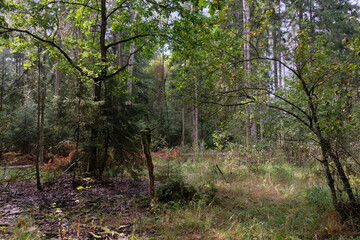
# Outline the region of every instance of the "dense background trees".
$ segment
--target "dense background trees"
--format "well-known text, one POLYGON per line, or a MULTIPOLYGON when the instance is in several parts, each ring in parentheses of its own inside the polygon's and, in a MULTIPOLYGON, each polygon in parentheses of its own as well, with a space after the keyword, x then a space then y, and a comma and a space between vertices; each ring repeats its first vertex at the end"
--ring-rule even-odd
POLYGON ((44 149, 48 151, 66 138, 78 142, 86 154, 82 159, 86 171, 100 175, 110 163, 115 163, 134 174, 141 166, 139 129, 146 127, 154 128, 153 150, 180 145, 196 151, 203 148, 234 149, 273 149, 292 160, 303 151, 315 152, 314 158, 319 160, 327 178, 334 205, 345 216, 356 211, 347 205, 358 202, 358 194, 353 187, 352 179, 356 178, 348 168, 358 171, 359 103, 359 25, 358 6, 348 0, 304 1, 279 0, 275 1, 170 1, 162 2, 146 0, 142 1, 30 1, 1 1, 0 33, 1 37, 0 134, 0 158, 5 151, 34 152, 42 157, 44 149))

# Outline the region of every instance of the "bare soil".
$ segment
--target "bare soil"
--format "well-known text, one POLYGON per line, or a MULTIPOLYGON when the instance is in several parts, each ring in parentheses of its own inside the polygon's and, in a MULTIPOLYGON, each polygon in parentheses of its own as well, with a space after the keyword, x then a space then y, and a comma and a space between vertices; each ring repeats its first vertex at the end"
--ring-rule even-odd
POLYGON ((144 180, 137 181, 129 178, 110 178, 94 179, 77 177, 74 190, 71 177, 63 177, 46 184, 43 191, 38 191, 34 182, 30 181, 11 183, 0 185, 0 239, 12 239, 20 229, 33 233, 38 237, 44 239, 126 239, 131 235, 147 238, 156 234, 148 229, 139 230, 141 216, 147 214, 149 205, 148 194, 148 182, 144 180))

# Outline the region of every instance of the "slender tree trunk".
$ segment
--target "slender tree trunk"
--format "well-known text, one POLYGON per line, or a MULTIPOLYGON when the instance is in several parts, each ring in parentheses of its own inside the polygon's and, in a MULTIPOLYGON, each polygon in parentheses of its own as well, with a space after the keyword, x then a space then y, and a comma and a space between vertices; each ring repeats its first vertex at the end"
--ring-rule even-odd
MULTIPOLYGON (((278 23, 277 24, 277 28, 276 32, 277 38, 277 54, 276 59, 279 59, 277 60, 281 61, 281 52, 282 42, 281 44, 282 34, 281 30, 282 24, 281 11, 280 0, 277 1, 277 5, 276 7, 278 8, 277 19, 278 23)), ((279 62, 277 62, 277 68, 278 72, 277 81, 278 86, 281 86, 282 79, 282 75, 281 70, 282 72, 282 66, 280 62, 279 62)))
POLYGON ((163 104, 162 104, 164 108, 165 116, 165 120, 166 126, 167 126, 169 118, 168 113, 167 103, 166 92, 166 86, 167 76, 165 72, 165 57, 163 52, 161 59, 162 59, 162 73, 161 71, 162 77, 161 75, 162 83, 162 96, 163 104))
MULTIPOLYGON (((251 64, 250 59, 250 25, 249 27, 250 19, 250 8, 249 4, 247 0, 243 0, 243 23, 245 40, 244 45, 244 70, 247 78, 246 83, 248 86, 250 83, 251 64)), ((246 138, 247 146, 250 147, 251 145, 251 141, 252 133, 254 133, 254 129, 252 128, 253 120, 251 117, 251 112, 252 114, 251 108, 248 104, 245 108, 246 114, 246 138)))
POLYGON ((182 128, 181 143, 181 144, 182 149, 185 145, 185 110, 183 106, 182 108, 182 128))
POLYGON ((248 105, 245 106, 246 120, 246 141, 247 147, 250 147, 251 145, 251 121, 250 117, 251 115, 250 106, 248 105))
POLYGON ((104 171, 106 167, 106 164, 108 160, 109 156, 108 151, 109 153, 109 138, 110 140, 109 131, 108 129, 106 132, 105 140, 104 151, 104 158, 102 162, 102 165, 100 170, 100 174, 101 176, 104 171))
POLYGON ((334 180, 330 170, 328 158, 327 153, 324 151, 326 150, 322 148, 323 163, 322 161, 322 163, 324 167, 327 179, 329 188, 330 188, 331 195, 333 203, 333 204, 337 209, 338 203, 335 186, 334 180))
POLYGON ((40 119, 40 125, 39 144, 39 159, 40 163, 43 163, 44 161, 44 118, 45 104, 46 94, 46 90, 45 86, 43 86, 41 96, 41 100, 40 119))
MULTIPOLYGON (((258 134, 257 127, 257 120, 254 115, 251 119, 251 139, 252 143, 256 145, 257 143, 257 132, 258 134)), ((251 112, 255 112, 254 109, 256 108, 252 108, 251 112)))
POLYGON ((0 93, 0 112, 4 111, 3 110, 3 105, 4 93, 5 77, 5 53, 4 53, 2 61, 2 74, 1 78, 0 93))
POLYGON ((38 155, 36 159, 36 176, 37 186, 38 190, 42 190, 41 182, 40 182, 39 161, 44 158, 43 157, 43 129, 40 128, 43 128, 42 120, 42 94, 41 81, 42 83, 41 75, 42 71, 41 70, 41 47, 39 47, 38 50, 39 59, 38 62, 38 90, 37 88, 38 94, 38 106, 37 121, 37 125, 38 145, 38 155))
MULTIPOLYGON (((273 58, 276 59, 278 58, 278 52, 277 54, 278 49, 277 42, 278 44, 278 39, 277 30, 278 30, 276 26, 277 25, 275 25, 273 29, 272 38, 273 36, 273 58)), ((273 61, 274 75, 274 87, 276 91, 278 88, 278 63, 277 61, 273 61)), ((278 24, 277 23, 277 16, 275 13, 275 24, 278 24)))
POLYGON ((338 173, 343 184, 345 189, 344 189, 348 196, 349 200, 350 203, 353 204, 356 202, 354 194, 352 190, 352 188, 348 178, 347 177, 343 167, 338 157, 333 152, 329 143, 327 147, 329 148, 328 152, 331 159, 334 163, 336 167, 337 173, 338 173))
MULTIPOLYGON (((117 55, 116 57, 117 65, 120 69, 123 65, 122 60, 122 46, 123 45, 119 44, 115 47, 117 48, 117 55)), ((117 33, 116 36, 117 36, 117 40, 120 40, 120 33, 117 33)))
MULTIPOLYGON (((129 77, 127 80, 127 91, 129 95, 130 99, 126 102, 126 105, 130 105, 132 104, 131 95, 132 97, 133 87, 133 83, 132 76, 133 78, 134 60, 135 46, 135 42, 132 42, 131 46, 130 47, 130 53, 129 51, 130 56, 128 69, 129 73, 129 77)), ((136 12, 133 12, 132 20, 135 24, 136 22, 136 12)))
POLYGON ((198 92, 197 79, 195 79, 194 86, 195 84, 194 91, 194 99, 193 116, 193 145, 194 151, 197 151, 198 149, 198 104, 198 92))
POLYGON ((80 78, 78 78, 77 81, 79 82, 78 85, 79 86, 78 89, 77 94, 78 98, 77 109, 77 124, 76 139, 75 156, 73 164, 74 164, 73 168, 73 172, 72 185, 73 189, 76 189, 76 170, 78 166, 79 156, 79 145, 80 139, 81 121, 80 116, 81 118, 81 111, 80 106, 81 108, 82 90, 82 84, 80 78))
POLYGON ((299 16, 298 14, 299 24, 299 28, 301 32, 304 30, 303 17, 304 14, 303 9, 303 1, 298 1, 298 8, 299 16))
MULTIPOLYGON (((61 78, 61 74, 60 71, 59 66, 57 66, 55 72, 55 87, 54 92, 55 96, 59 96, 60 83, 61 79, 59 78, 61 78)), ((59 65, 59 58, 56 59, 57 65, 59 65)))
POLYGON ((154 168, 152 160, 151 152, 150 147, 151 149, 151 132, 149 128, 145 128, 145 129, 141 131, 141 137, 143 148, 144 153, 146 158, 148 171, 149 175, 149 190, 152 202, 154 200, 155 196, 155 188, 154 184, 155 180, 154 173, 154 168))
MULTIPOLYGON (((1 74, 2 74, 1 78, 0 93, 0 113, 2 116, 3 108, 3 102, 4 94, 5 76, 5 53, 3 53, 2 66, 2 70, 1 74)), ((2 160, 3 156, 3 144, 4 146, 3 140, 1 134, 0 136, 0 160, 2 160)), ((3 127, 2 125, 1 127, 3 127)))

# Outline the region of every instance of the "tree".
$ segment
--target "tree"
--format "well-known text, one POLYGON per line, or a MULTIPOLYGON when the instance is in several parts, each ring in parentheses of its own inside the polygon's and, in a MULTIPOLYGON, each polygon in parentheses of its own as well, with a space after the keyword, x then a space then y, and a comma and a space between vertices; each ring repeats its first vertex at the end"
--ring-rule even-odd
MULTIPOLYGON (((342 138, 348 134, 349 117, 343 114, 349 94, 348 90, 340 87, 345 83, 356 77, 356 64, 350 59, 346 61, 334 57, 338 50, 327 44, 326 38, 322 37, 321 31, 316 28, 312 29, 308 24, 305 15, 308 8, 301 2, 296 2, 295 11, 298 20, 292 35, 287 34, 289 42, 280 46, 279 41, 272 41, 279 45, 277 49, 286 51, 287 59, 282 59, 275 53, 269 56, 267 50, 275 49, 268 45, 269 41, 266 34, 270 29, 270 18, 274 11, 264 8, 261 4, 254 6, 254 20, 250 26, 250 34, 246 30, 240 35, 226 25, 229 18, 228 5, 216 20, 217 25, 211 25, 211 31, 202 31, 202 39, 210 39, 204 47, 204 43, 201 48, 207 54, 201 54, 197 51, 182 53, 186 56, 196 56, 198 60, 197 64, 207 69, 207 59, 216 59, 212 65, 212 75, 221 76, 220 79, 225 79, 222 85, 215 84, 219 78, 212 78, 215 87, 212 92, 215 96, 219 96, 214 104, 226 107, 241 106, 249 104, 259 104, 282 112, 285 119, 294 119, 297 125, 302 124, 307 135, 314 139, 322 154, 320 161, 327 179, 333 201, 335 207, 344 218, 351 214, 355 214, 357 203, 349 178, 344 169, 344 160, 337 149, 342 138), (278 81, 278 75, 270 74, 270 63, 275 66, 274 62, 283 69, 287 75, 283 76, 286 88, 274 88, 271 80, 262 84, 261 80, 267 77, 274 81, 278 81), (255 70, 251 73, 251 86, 249 82, 249 67, 245 66, 250 62, 255 70), (252 57, 246 56, 248 52, 245 42, 249 43, 252 53, 252 57), (244 57, 239 50, 239 45, 244 47, 244 57), (316 37, 310 34, 320 33, 316 37)), ((199 36, 192 38, 195 43, 199 36)))
MULTIPOLYGON (((93 86, 93 104, 99 108, 97 120, 90 125, 89 155, 89 171, 93 173, 99 173, 99 168, 106 159, 108 148, 99 147, 108 141, 107 137, 103 138, 99 135, 101 125, 124 133, 124 138, 119 140, 125 144, 114 143, 117 148, 121 146, 126 153, 126 147, 131 153, 137 148, 126 139, 133 139, 134 132, 129 133, 128 129, 133 129, 125 119, 127 127, 116 125, 110 110, 119 109, 126 112, 126 107, 114 108, 110 99, 103 96, 112 93, 126 95, 126 85, 125 81, 128 77, 127 67, 132 66, 133 55, 141 51, 148 57, 152 55, 161 35, 166 37, 172 23, 159 27, 158 14, 168 17, 174 12, 182 9, 181 1, 170 1, 165 5, 148 0, 136 1, 127 0, 123 1, 92 1, 84 2, 80 0, 72 1, 40 1, 27 0, 19 3, 15 1, 8 1, 2 4, 0 27, 0 33, 4 40, 1 45, 11 47, 16 50, 27 48, 30 44, 30 38, 43 43, 52 58, 56 58, 65 64, 69 72, 74 73, 85 82, 93 86), (65 14, 61 18, 67 20, 78 29, 78 33, 57 37, 60 14, 65 14), (132 49, 122 65, 117 64, 115 58, 122 58, 117 51, 112 50, 121 44, 126 49, 132 49), (119 39, 110 39, 110 32, 122 33, 119 39), (120 83, 114 80, 119 75, 120 83), (109 121, 110 125, 106 124, 107 117, 109 121), (105 149, 105 152, 100 152, 100 149, 105 149), (73 53, 79 53, 78 57, 73 53), (110 84, 113 80, 115 84, 110 84)), ((120 97, 122 101, 121 106, 125 104, 124 97, 120 97)), ((112 135, 114 142, 117 135, 112 135)))
MULTIPOLYGON (((42 64, 41 57, 42 59, 41 52, 41 46, 38 46, 38 71, 37 102, 38 106, 37 119, 37 128, 38 150, 38 154, 37 156, 35 166, 36 164, 36 174, 37 186, 38 190, 42 190, 40 179, 39 162, 43 163, 44 161, 44 112, 45 108, 46 88, 43 80, 42 71, 42 64)), ((44 58, 45 60, 45 55, 44 58)))

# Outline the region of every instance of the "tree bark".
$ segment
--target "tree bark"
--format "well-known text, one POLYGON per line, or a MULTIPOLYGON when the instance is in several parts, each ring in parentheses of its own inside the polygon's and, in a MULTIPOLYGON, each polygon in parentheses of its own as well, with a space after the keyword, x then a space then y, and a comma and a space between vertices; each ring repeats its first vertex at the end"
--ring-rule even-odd
POLYGON ((325 149, 325 153, 326 152, 329 154, 330 158, 334 163, 338 174, 344 186, 345 190, 346 194, 347 193, 349 200, 350 203, 353 204, 356 202, 354 194, 352 190, 351 185, 348 178, 347 177, 343 167, 339 159, 333 152, 331 146, 329 142, 325 140, 323 140, 320 142, 322 150, 323 149, 325 149))
MULTIPOLYGON (((247 80, 246 81, 246 85, 249 86, 250 82, 251 67, 250 56, 250 25, 249 27, 250 19, 250 7, 248 1, 244 0, 243 1, 243 24, 245 40, 244 45, 244 69, 247 80)), ((251 108, 248 104, 245 108, 246 114, 246 138, 247 146, 250 147, 251 145, 251 139, 256 131, 252 125, 254 125, 254 120, 251 116, 252 110, 251 108)), ((255 126, 256 128, 256 123, 255 126)))
POLYGON ((0 90, 0 112, 4 111, 3 110, 3 103, 4 93, 5 77, 5 53, 3 53, 4 55, 3 54, 2 65, 2 71, 0 90))
POLYGON ((38 145, 38 155, 36 159, 35 165, 36 169, 36 176, 37 188, 38 190, 42 190, 40 179, 39 165, 39 161, 43 160, 43 132, 42 115, 43 117, 42 110, 42 90, 41 86, 42 81, 41 72, 41 47, 39 47, 38 50, 38 58, 39 56, 38 63, 38 90, 37 88, 38 94, 38 106, 37 121, 37 125, 38 145))
POLYGON ((55 71, 55 87, 54 92, 55 96, 59 96, 60 83, 61 79, 60 80, 61 76, 61 75, 59 67, 59 58, 57 58, 56 61, 58 66, 57 67, 55 71))
POLYGON ((330 188, 331 195, 333 203, 336 209, 338 205, 338 203, 335 186, 334 180, 331 173, 329 166, 329 164, 327 154, 325 151, 325 149, 322 149, 322 153, 323 159, 322 163, 324 167, 329 188, 330 188))
MULTIPOLYGON (((99 78, 94 79, 94 103, 101 101, 101 86, 103 81, 105 81, 107 73, 107 69, 106 65, 107 59, 106 42, 106 38, 105 40, 106 35, 107 17, 106 18, 107 11, 106 4, 106 0, 101 0, 101 13, 100 36, 100 43, 99 41, 100 47, 101 63, 104 63, 104 68, 101 70, 99 78)), ((97 161, 98 149, 98 131, 97 126, 93 126, 91 130, 91 144, 90 151, 91 155, 89 159, 89 172, 95 175, 96 173, 99 174, 97 161)))
MULTIPOLYGON (((277 29, 276 25, 275 25, 273 29, 272 38, 273 36, 273 58, 276 59, 277 59, 278 55, 277 50, 278 52, 278 40, 277 29)), ((274 89, 277 90, 278 88, 278 63, 277 61, 273 61, 274 75, 274 89)), ((274 24, 277 24, 277 17, 276 13, 274 17, 275 22, 274 24)))
POLYGON ((183 106, 182 108, 182 128, 181 143, 181 144, 182 149, 185 145, 185 110, 183 106))
MULTIPOLYGON (((2 69, 1 74, 2 74, 1 78, 0 93, 0 113, 2 116, 3 108, 3 103, 4 93, 5 75, 5 53, 3 53, 2 65, 2 69)), ((0 138, 0 160, 2 160, 3 156, 3 140, 1 135, 0 138)), ((1 127, 3 128, 2 125, 1 127)))
POLYGON ((144 153, 146 158, 147 165, 149 176, 149 190, 152 202, 155 198, 155 188, 154 184, 155 180, 154 173, 154 168, 152 160, 151 151, 151 131, 149 128, 145 128, 145 129, 141 131, 141 137, 143 148, 144 153))
POLYGON ((198 149, 198 104, 197 106, 198 98, 198 92, 197 79, 195 79, 194 86, 194 98, 193 115, 193 145, 194 151, 197 151, 198 149))
MULTIPOLYGON (((130 56, 128 69, 129 73, 129 77, 127 80, 127 90, 130 99, 126 102, 126 105, 132 105, 132 102, 131 98, 133 90, 133 83, 132 76, 133 78, 134 60, 135 46, 135 42, 132 42, 129 53, 130 56)), ((136 12, 133 12, 132 20, 135 24, 136 22, 136 12)))

